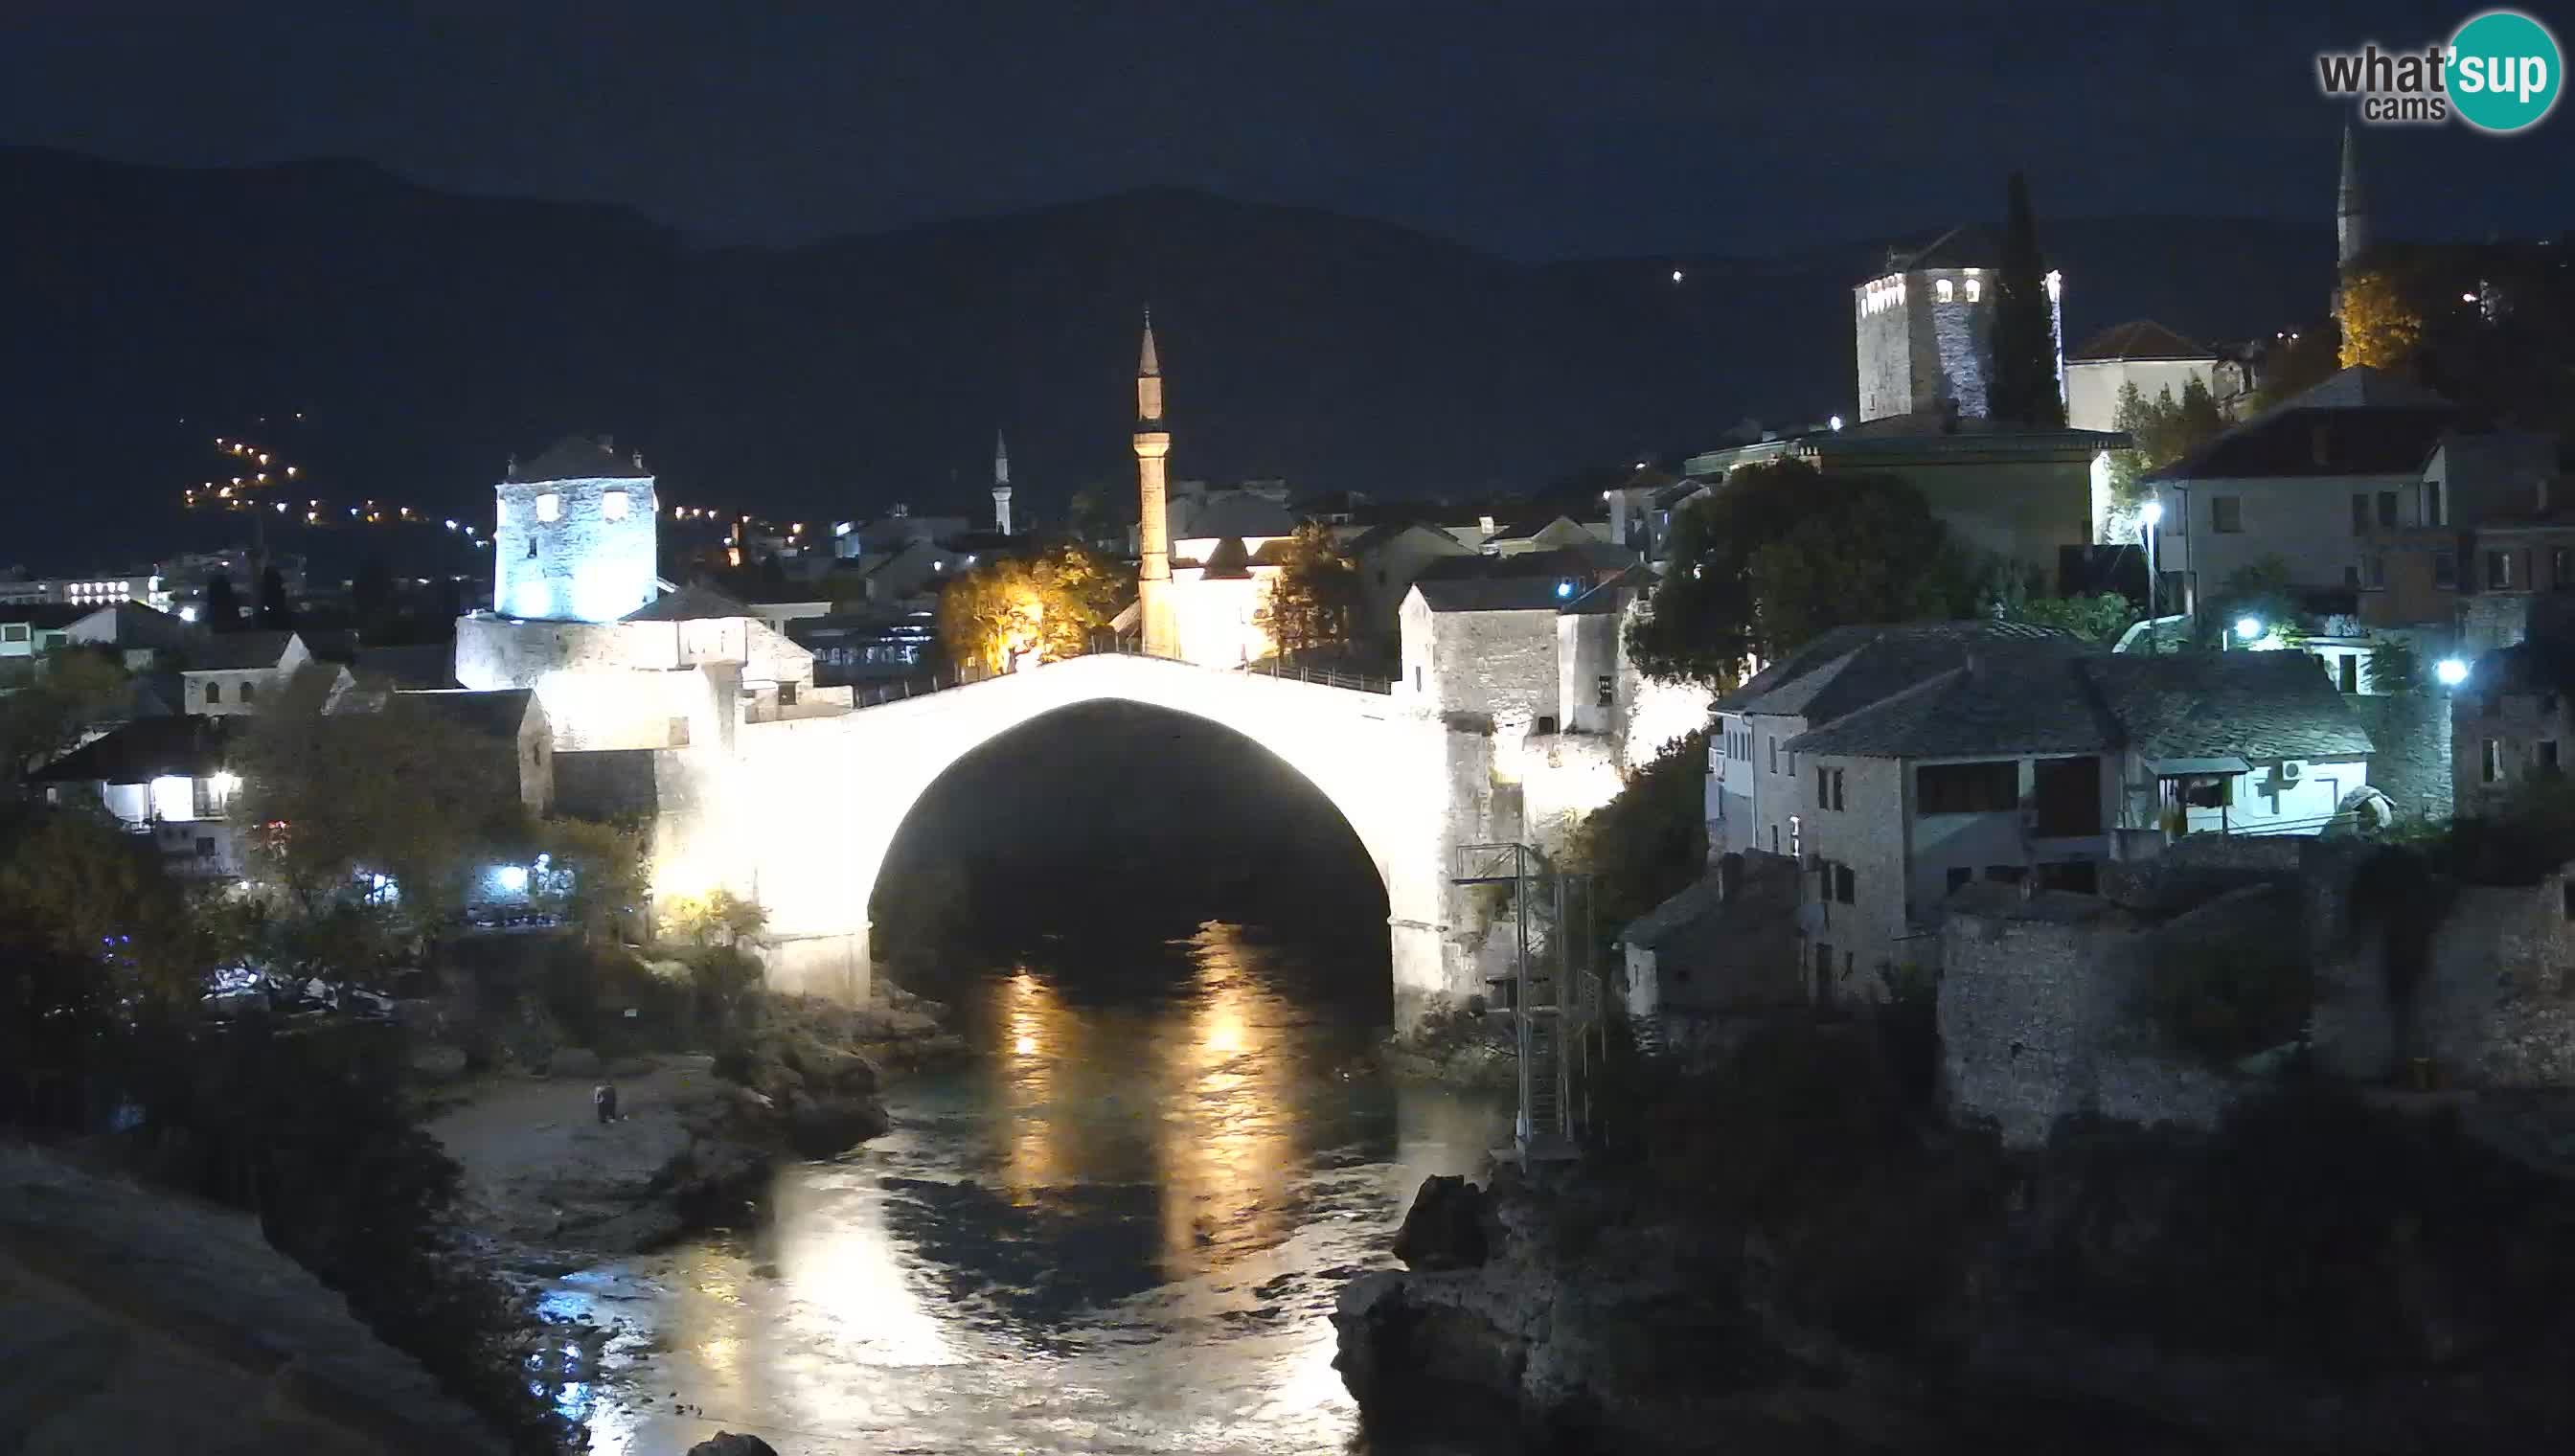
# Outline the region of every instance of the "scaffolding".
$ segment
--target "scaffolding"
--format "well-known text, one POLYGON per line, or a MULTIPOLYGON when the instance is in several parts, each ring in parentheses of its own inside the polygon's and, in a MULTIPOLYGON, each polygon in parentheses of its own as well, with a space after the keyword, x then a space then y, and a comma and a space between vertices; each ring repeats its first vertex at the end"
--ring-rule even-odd
POLYGON ((1515 940, 1511 973, 1486 977, 1494 1001, 1511 1017, 1515 1040, 1518 1104, 1515 1125, 1516 1150, 1524 1162, 1574 1158, 1590 1125, 1589 1087, 1592 1062, 1604 1051, 1601 978, 1596 965, 1597 940, 1591 877, 1555 868, 1535 846, 1515 841, 1459 845, 1453 879, 1458 886, 1503 885, 1515 940))

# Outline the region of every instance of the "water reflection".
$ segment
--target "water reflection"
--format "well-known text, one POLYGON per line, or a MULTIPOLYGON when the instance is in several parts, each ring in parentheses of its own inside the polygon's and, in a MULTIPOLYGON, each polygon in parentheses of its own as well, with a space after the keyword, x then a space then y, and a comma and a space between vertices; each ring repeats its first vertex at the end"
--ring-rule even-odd
POLYGON ((715 1241, 570 1281, 566 1297, 628 1324, 593 1395, 595 1450, 680 1451, 722 1427, 759 1433, 782 1449, 1347 1451, 1354 1423, 1330 1361, 1329 1303, 1346 1277, 1376 1265, 1403 1200, 1427 1173, 1473 1171, 1507 1119, 1491 1101, 1386 1085, 1349 1064, 1380 1030, 1360 984, 1311 950, 1260 944, 1213 925, 1188 942, 1081 949, 1001 967, 958 998, 962 1028, 987 1054, 960 1072, 898 1083, 888 1098, 898 1130, 837 1164, 799 1166, 781 1175, 772 1227, 741 1242, 715 1241))

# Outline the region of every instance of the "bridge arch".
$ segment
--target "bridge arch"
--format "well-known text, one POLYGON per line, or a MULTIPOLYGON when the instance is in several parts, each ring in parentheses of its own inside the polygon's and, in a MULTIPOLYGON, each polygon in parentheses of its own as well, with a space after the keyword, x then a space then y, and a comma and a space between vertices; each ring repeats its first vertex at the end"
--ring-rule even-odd
POLYGON ((868 903, 898 831, 931 785, 975 748, 1059 710, 1106 701, 1137 703, 1204 720, 1260 745, 1296 771, 1339 813, 1366 852, 1385 888, 1396 1024, 1409 1027, 1434 1000, 1468 993, 1466 957, 1450 942, 1456 896, 1447 879, 1453 843, 1472 834, 1484 775, 1481 734, 1457 731, 1385 695, 1120 655, 1098 655, 840 716, 743 725, 714 782, 704 782, 675 852, 713 864, 770 910, 773 977, 781 986, 843 994, 864 991, 870 969, 868 903))

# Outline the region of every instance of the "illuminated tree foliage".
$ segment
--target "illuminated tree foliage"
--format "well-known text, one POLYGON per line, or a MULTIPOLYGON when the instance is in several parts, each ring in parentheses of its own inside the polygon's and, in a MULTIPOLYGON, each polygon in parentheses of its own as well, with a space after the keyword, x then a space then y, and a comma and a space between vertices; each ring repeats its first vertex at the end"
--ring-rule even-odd
POLYGON ((1351 644, 1362 596, 1357 566, 1339 552, 1322 526, 1310 522, 1299 527, 1283 547, 1283 561, 1271 595, 1259 613, 1259 626, 1273 639, 1281 661, 1293 661, 1301 656, 1346 651, 1351 644))
POLYGON ((1060 661, 1090 652, 1096 635, 1110 626, 1130 589, 1123 574, 1083 545, 1062 542, 1032 557, 991 559, 951 580, 942 591, 938 619, 942 644, 960 671, 1006 672, 1022 661, 1060 661))
POLYGON ((2337 318, 2341 337, 2340 362, 2344 368, 2361 365, 2379 369, 2393 369, 2407 362, 2423 340, 2424 320, 2391 273, 2362 269, 2344 277, 2337 318))
POLYGON ((2168 387, 2160 389, 2155 400, 2147 401, 2132 381, 2120 387, 2112 428, 2131 437, 2132 449, 2111 456, 2111 486, 2114 505, 2122 515, 2132 513, 2144 494, 2140 483, 2145 475, 2176 463, 2216 438, 2226 426, 2205 383, 2195 377, 2186 382, 2181 398, 2177 402, 2168 387))

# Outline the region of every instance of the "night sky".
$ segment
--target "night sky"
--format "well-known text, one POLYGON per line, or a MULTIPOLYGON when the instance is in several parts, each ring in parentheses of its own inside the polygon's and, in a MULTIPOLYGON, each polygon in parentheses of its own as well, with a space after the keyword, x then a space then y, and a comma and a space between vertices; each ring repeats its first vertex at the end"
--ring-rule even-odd
MULTIPOLYGON (((1548 4, 1407 0, 1098 5, 987 0, 792 6, 620 1, 11 0, 0 26, 0 142, 57 146, 138 162, 207 166, 355 155, 443 189, 627 204, 706 242, 788 243, 1174 183, 1392 220, 1521 259, 1742 252, 1869 236, 1954 212, 1962 177, 1983 196, 1996 172, 2018 164, 2055 214, 2311 215, 2342 109, 2315 95, 2312 53, 2372 39, 2407 48, 2448 34, 2474 7, 2452 4, 2046 6, 2032 3, 1548 4)), ((2451 125, 2372 137, 2373 182, 2384 235, 2463 238, 2562 231, 2575 124, 2564 106, 2532 134, 2497 140, 2451 125)))

